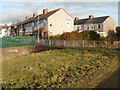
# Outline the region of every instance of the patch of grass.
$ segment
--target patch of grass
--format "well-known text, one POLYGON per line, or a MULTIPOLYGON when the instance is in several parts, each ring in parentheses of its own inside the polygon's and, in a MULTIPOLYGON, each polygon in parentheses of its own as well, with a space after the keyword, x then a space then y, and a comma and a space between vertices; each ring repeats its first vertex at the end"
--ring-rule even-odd
POLYGON ((69 87, 76 88, 93 88, 97 86, 101 81, 107 77, 114 71, 118 68, 118 64, 117 66, 118 60, 118 51, 114 50, 107 49, 101 48, 81 48, 77 49, 70 49, 54 50, 37 53, 31 55, 23 56, 17 57, 19 58, 9 59, 3 60, 3 85, 4 88, 25 88, 29 87, 46 88, 55 88, 53 87, 60 88, 71 88, 69 87))

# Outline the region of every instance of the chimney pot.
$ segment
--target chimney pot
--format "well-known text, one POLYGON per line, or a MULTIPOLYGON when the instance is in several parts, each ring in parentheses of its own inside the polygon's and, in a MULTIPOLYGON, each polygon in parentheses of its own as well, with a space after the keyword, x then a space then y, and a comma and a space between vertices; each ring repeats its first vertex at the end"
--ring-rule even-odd
POLYGON ((18 19, 17 22, 18 24, 20 21, 20 19, 18 19))
POLYGON ((43 9, 43 14, 44 14, 48 13, 48 9, 46 8, 47 9, 43 9))
POLYGON ((79 20, 79 17, 75 17, 75 21, 79 20))
POLYGON ((37 15, 37 13, 33 13, 33 17, 36 17, 37 15))
POLYGON ((89 19, 93 19, 95 17, 93 15, 89 15, 89 19))
MULTIPOLYGON (((16 23, 12 22, 12 25, 16 23)), ((18 21, 17 20, 17 22, 18 22, 18 21)))
POLYGON ((30 17, 28 16, 26 16, 27 21, 30 17))

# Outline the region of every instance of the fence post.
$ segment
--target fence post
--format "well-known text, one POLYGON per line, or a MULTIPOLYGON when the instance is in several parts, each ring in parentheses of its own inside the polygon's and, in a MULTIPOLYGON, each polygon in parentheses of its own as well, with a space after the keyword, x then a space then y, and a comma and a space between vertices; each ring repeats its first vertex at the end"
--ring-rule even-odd
POLYGON ((51 46, 52 48, 52 44, 53 40, 51 40, 51 46))
POLYGON ((72 41, 72 48, 74 48, 74 41, 72 41))
POLYGON ((65 40, 63 41, 64 43, 63 42, 64 46, 63 44, 64 48, 65 48, 65 40))
POLYGON ((51 46, 51 40, 49 38, 49 46, 51 46))
POLYGON ((41 38, 41 47, 43 44, 43 40, 41 38))

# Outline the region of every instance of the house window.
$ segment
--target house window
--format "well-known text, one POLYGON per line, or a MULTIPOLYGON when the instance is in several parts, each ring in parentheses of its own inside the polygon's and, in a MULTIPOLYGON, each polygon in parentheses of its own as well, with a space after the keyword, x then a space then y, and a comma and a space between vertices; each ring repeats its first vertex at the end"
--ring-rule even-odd
POLYGON ((27 24, 25 24, 25 27, 27 27, 27 24))
POLYGON ((34 27, 32 27, 32 32, 34 29, 34 27))
POLYGON ((2 34, 2 30, 0 28, 0 34, 2 34))
POLYGON ((81 25, 79 25, 79 32, 81 29, 81 25))
POLYGON ((81 30, 83 30, 83 25, 81 25, 81 30))
POLYGON ((79 30, 79 25, 77 28, 78 32, 79 30))
POLYGON ((32 22, 32 26, 34 26, 34 22, 32 22))
POLYGON ((87 30, 89 30, 89 24, 87 27, 87 30))
POLYGON ((96 29, 95 25, 94 27, 94 31, 96 29))
POLYGON ((46 26, 46 19, 44 19, 40 22, 43 23, 43 26, 46 26))
POLYGON ((70 20, 68 18, 66 21, 66 26, 69 27, 70 25, 70 20))
POLYGON ((28 23, 27 26, 28 28, 30 25, 30 23, 28 23))
POLYGON ((100 29, 100 24, 98 24, 98 29, 100 29))
POLYGON ((46 19, 43 19, 43 22, 46 22, 46 19))
POLYGON ((30 28, 32 25, 32 23, 29 23, 30 28))
POLYGON ((7 30, 6 29, 5 34, 7 34, 7 30))
POLYGON ((53 26, 51 23, 50 26, 53 26))
POLYGON ((44 25, 45 27, 45 23, 44 21, 44 25))
POLYGON ((38 23, 38 22, 36 20, 35 25, 36 27, 38 23))
POLYGON ((21 26, 17 26, 20 28, 22 28, 22 25, 19 25, 21 26))
POLYGON ((84 26, 84 30, 85 30, 89 29, 87 27, 89 26, 85 25, 84 26))
POLYGON ((93 29, 93 26, 91 26, 91 29, 93 29))
POLYGON ((30 23, 29 23, 25 25, 27 26, 25 27, 29 27, 30 23))

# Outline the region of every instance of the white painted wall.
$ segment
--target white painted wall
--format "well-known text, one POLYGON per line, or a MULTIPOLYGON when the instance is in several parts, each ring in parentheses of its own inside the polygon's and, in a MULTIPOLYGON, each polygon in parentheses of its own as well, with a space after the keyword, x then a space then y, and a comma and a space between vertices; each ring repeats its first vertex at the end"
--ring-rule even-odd
POLYGON ((51 36, 58 35, 59 33, 59 35, 64 33, 65 32, 70 32, 74 31, 74 19, 62 9, 61 9, 55 13, 49 17, 48 17, 47 21, 48 19, 48 28, 49 34, 48 32, 49 36, 51 36))
POLYGON ((4 36, 10 36, 10 29, 1 29, 0 32, 0 38, 2 38, 4 36))
MULTIPOLYGON (((109 17, 102 23, 95 24, 85 24, 83 25, 83 29, 80 31, 87 30, 88 30, 87 28, 88 26, 89 25, 89 31, 90 30, 94 30, 93 31, 95 30, 99 35, 100 33, 100 36, 104 37, 102 36, 106 37, 108 34, 109 29, 110 30, 114 30, 115 32, 116 25, 115 21, 111 18, 113 17, 109 17), (91 26, 95 27, 93 28, 95 29, 91 29, 91 26), (100 28, 98 28, 98 25, 100 25, 100 28)), ((75 30, 82 25, 74 25, 74 30, 75 30)))
POLYGON ((116 22, 114 21, 112 17, 110 17, 106 19, 103 23, 103 31, 107 33, 108 33, 109 30, 115 30, 116 26, 116 22))

